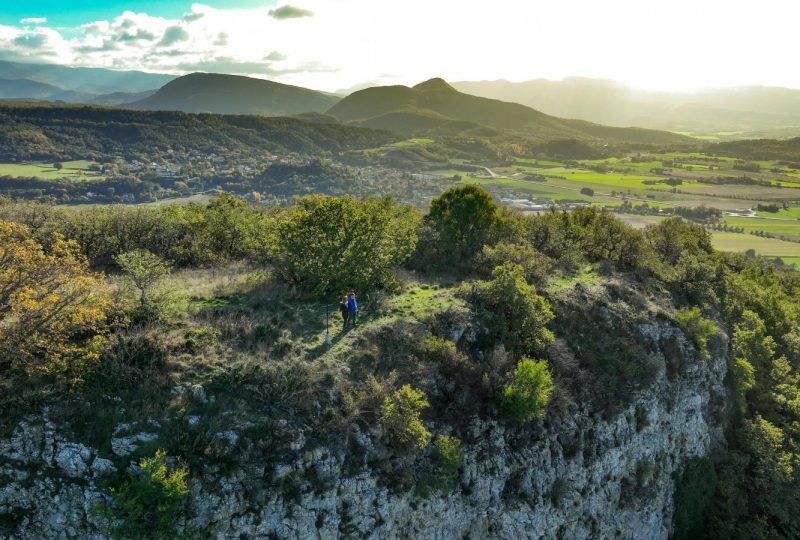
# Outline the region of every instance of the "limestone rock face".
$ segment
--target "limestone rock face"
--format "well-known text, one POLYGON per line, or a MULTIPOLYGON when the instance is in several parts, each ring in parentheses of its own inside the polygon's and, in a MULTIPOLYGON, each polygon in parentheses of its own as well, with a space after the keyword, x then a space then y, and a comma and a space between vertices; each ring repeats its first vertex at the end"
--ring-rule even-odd
MULTIPOLYGON (((472 418, 463 441, 464 463, 458 487, 450 494, 433 493, 424 498, 410 490, 393 490, 368 462, 359 470, 343 467, 345 455, 330 448, 309 446, 299 438, 279 465, 245 461, 220 470, 210 464, 200 479, 192 480, 190 497, 179 523, 185 530, 201 529, 220 539, 239 538, 476 538, 587 539, 591 538, 666 539, 670 533, 674 506, 672 474, 682 469, 688 459, 704 456, 716 445, 723 444, 722 422, 726 405, 724 345, 705 359, 699 358, 686 336, 664 321, 638 327, 642 341, 670 339, 677 343, 683 366, 679 373, 668 373, 666 360, 656 349, 654 363, 661 366, 653 384, 635 394, 630 404, 608 417, 581 404, 567 414, 551 414, 526 429, 532 434, 521 444, 511 423, 472 418)), ((115 467, 92 449, 66 438, 45 414, 22 421, 8 438, 0 438, 0 536, 18 539, 59 538, 106 538, 107 526, 90 510, 108 499, 95 480, 115 467)), ((114 452, 119 456, 151 436, 146 431, 118 437, 114 452)), ((215 442, 228 458, 241 436, 234 429, 218 433, 215 442)), ((367 456, 376 434, 359 431, 367 456)))

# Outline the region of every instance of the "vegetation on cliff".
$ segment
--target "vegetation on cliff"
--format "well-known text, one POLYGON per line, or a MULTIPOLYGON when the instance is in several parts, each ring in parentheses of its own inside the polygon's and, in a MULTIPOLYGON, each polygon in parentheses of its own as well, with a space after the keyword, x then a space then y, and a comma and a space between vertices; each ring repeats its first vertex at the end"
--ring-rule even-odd
MULTIPOLYGON (((654 365, 637 329, 657 319, 687 334, 700 362, 727 355, 733 408, 717 412, 728 428, 728 445, 703 462, 691 463, 677 480, 676 536, 683 538, 790 538, 798 536, 800 489, 800 393, 800 276, 760 260, 713 251, 707 231, 672 218, 637 232, 596 207, 531 216, 500 210, 485 192, 470 186, 454 188, 432 202, 428 215, 386 199, 307 197, 284 209, 259 208, 226 194, 206 204, 149 208, 111 207, 69 210, 28 203, 0 205, 0 291, 11 291, 0 306, 0 328, 6 349, 16 342, 13 361, 0 364, 0 411, 6 427, 45 404, 59 403, 60 418, 83 440, 126 469, 131 459, 154 465, 149 479, 118 473, 107 486, 116 493, 115 515, 134 521, 154 510, 136 506, 127 495, 157 488, 171 517, 181 509, 183 480, 201 476, 209 464, 222 471, 240 454, 273 466, 293 448, 339 447, 351 468, 374 467, 391 490, 416 492, 419 497, 457 489, 462 452, 472 441, 466 419, 476 416, 506 425, 520 445, 535 437, 549 418, 570 415, 581 402, 608 416, 621 409, 662 370, 672 379, 687 369, 672 342, 658 343, 669 363, 654 365), (115 426, 158 423, 158 435, 124 455, 114 451, 115 426), (357 326, 342 331, 336 301, 352 289, 360 302, 357 326), (33 300, 42 322, 39 333, 20 330, 33 300), (363 439, 378 447, 367 465, 363 439), (220 440, 219 435, 236 427, 236 438, 220 440), (176 470, 165 456, 181 460, 176 470)), ((286 475, 273 487, 288 499, 325 482, 325 478, 286 475)))

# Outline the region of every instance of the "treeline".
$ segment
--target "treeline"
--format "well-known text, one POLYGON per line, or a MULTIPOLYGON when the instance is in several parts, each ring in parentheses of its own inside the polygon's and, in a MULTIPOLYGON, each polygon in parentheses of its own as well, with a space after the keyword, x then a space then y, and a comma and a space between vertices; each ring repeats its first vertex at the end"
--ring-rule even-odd
POLYGON ((772 181, 752 178, 753 177, 745 176, 734 177, 728 176, 716 176, 714 177, 700 177, 695 180, 699 183, 714 185, 755 185, 767 187, 771 187, 774 185, 772 181))
MULTIPOLYGON (((359 190, 354 184, 357 173, 354 169, 316 160, 311 160, 305 163, 286 164, 278 163, 266 165, 259 170, 247 173, 232 171, 226 174, 214 173, 204 173, 190 178, 185 176, 165 176, 152 173, 117 175, 102 178, 78 179, 70 178, 52 179, 0 176, 0 194, 6 198, 62 203, 116 203, 151 202, 215 190, 235 193, 241 196, 262 192, 276 198, 284 198, 311 193, 338 195, 359 190)), ((375 192, 379 189, 371 186, 375 192)))
POLYGON ((103 162, 116 155, 131 159, 152 159, 163 156, 197 153, 230 157, 251 157, 266 153, 314 153, 320 155, 378 146, 395 140, 394 136, 386 132, 333 124, 308 123, 294 118, 268 118, 264 117, 119 110, 97 107, 17 104, 0 102, 0 161, 60 160, 88 159, 103 162))
POLYGON ((745 140, 716 143, 707 145, 704 150, 711 154, 733 157, 746 160, 782 160, 796 163, 800 161, 800 137, 785 140, 765 139, 745 140))

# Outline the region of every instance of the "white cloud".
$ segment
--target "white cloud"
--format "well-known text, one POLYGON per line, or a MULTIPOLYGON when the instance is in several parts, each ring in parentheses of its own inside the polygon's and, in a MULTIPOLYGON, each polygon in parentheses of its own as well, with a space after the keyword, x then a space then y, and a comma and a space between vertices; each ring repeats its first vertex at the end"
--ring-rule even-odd
POLYGON ((36 25, 43 24, 47 22, 47 17, 27 17, 29 18, 24 18, 20 20, 20 24, 25 25, 36 25))
POLYGON ((49 61, 78 65, 182 73, 197 69, 227 71, 329 90, 351 87, 367 81, 410 84, 438 75, 449 80, 559 78, 575 75, 610 78, 645 87, 687 88, 752 83, 800 87, 800 60, 790 52, 796 49, 795 21, 800 20, 800 3, 770 0, 753 3, 731 3, 724 0, 675 0, 659 3, 636 0, 562 0, 555 2, 548 0, 405 0, 402 4, 368 0, 280 0, 278 5, 247 9, 220 9, 197 3, 180 18, 170 19, 127 11, 108 21, 89 21, 71 38, 48 26, 0 26, 0 54, 7 58, 49 61))

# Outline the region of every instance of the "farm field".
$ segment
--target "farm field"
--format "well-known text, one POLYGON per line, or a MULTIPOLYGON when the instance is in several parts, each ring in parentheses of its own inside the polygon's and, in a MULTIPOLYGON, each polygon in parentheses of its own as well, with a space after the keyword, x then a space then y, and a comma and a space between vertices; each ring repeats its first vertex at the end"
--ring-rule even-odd
POLYGON ((715 248, 724 251, 734 251, 743 252, 751 249, 755 250, 756 254, 769 257, 779 257, 787 264, 793 263, 795 264, 800 263, 800 243, 790 242, 769 238, 764 238, 746 234, 736 233, 714 232, 712 236, 712 240, 715 248))
POLYGON ((777 212, 759 211, 755 213, 759 216, 766 218, 775 218, 793 220, 791 219, 800 220, 800 207, 794 207, 786 209, 781 209, 777 212))
MULTIPOLYGON (((800 244, 773 238, 763 238, 747 233, 759 231, 800 241, 800 185, 790 182, 795 172, 774 161, 755 162, 762 168, 757 173, 733 169, 736 159, 693 153, 670 152, 666 153, 638 156, 635 161, 630 157, 615 157, 603 159, 562 162, 550 159, 516 158, 511 166, 490 167, 497 177, 476 176, 454 169, 429 172, 446 178, 459 174, 462 182, 480 185, 505 197, 529 198, 540 203, 570 201, 585 201, 601 206, 619 207, 625 199, 636 207, 645 203, 650 207, 663 208, 708 206, 727 212, 747 212, 760 204, 790 205, 774 213, 761 211, 755 217, 723 216, 720 221, 731 227, 743 228, 744 233, 712 232, 715 244, 720 250, 745 251, 751 249, 766 257, 780 257, 787 263, 800 262, 800 244), (720 177, 732 178, 745 176, 774 184, 719 184, 703 183, 702 179, 720 177), (671 177, 683 180, 680 185, 643 183, 664 180, 671 177), (524 180, 526 175, 545 177, 545 181, 524 180), (584 188, 593 189, 594 197, 579 193, 584 188), (592 170, 600 166, 607 167, 609 172, 592 170), (651 173, 652 169, 664 169, 663 174, 651 173)), ((640 228, 664 218, 657 215, 634 214, 617 214, 622 219, 635 227, 640 228)))
POLYGON ((86 179, 90 178, 101 179, 101 176, 88 170, 88 167, 95 162, 83 160, 75 161, 63 162, 63 169, 59 170, 55 169, 52 163, 34 163, 28 164, 6 163, 0 164, 0 176, 5 176, 27 178, 38 178, 46 180, 53 180, 64 178, 86 179))
POLYGON ((796 219, 781 219, 759 218, 737 217, 725 216, 722 221, 733 227, 742 227, 746 233, 753 231, 761 231, 777 235, 781 235, 795 239, 800 239, 800 222, 796 219))

